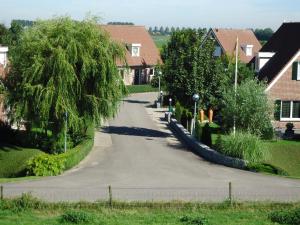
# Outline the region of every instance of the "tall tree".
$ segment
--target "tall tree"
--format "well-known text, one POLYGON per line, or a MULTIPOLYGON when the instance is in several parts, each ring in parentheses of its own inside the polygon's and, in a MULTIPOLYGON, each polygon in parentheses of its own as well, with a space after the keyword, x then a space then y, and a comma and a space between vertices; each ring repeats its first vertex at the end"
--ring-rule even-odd
POLYGON ((162 25, 159 30, 160 35, 164 35, 164 29, 162 25))
POLYGON ((8 104, 12 121, 29 121, 46 130, 51 130, 54 136, 52 145, 57 147, 57 142, 62 139, 65 122, 65 113, 69 114, 67 120, 70 129, 81 133, 88 121, 94 121, 97 125, 104 119, 114 116, 117 111, 120 100, 126 91, 115 62, 116 58, 124 60, 124 51, 123 47, 112 41, 107 34, 97 25, 95 20, 74 21, 67 17, 43 21, 38 21, 31 27, 26 29, 22 34, 21 40, 11 53, 11 70, 5 85, 9 91, 8 104))
POLYGON ((223 91, 224 85, 228 83, 228 78, 222 73, 220 71, 224 70, 221 62, 213 57, 214 47, 213 41, 209 40, 203 44, 203 40, 204 32, 200 32, 190 29, 186 29, 172 33, 171 39, 167 46, 163 47, 162 56, 164 63, 163 68, 163 72, 167 88, 171 95, 172 95, 184 105, 189 107, 192 106, 192 95, 196 93, 200 94, 200 104, 204 107, 217 107, 219 98, 223 91))

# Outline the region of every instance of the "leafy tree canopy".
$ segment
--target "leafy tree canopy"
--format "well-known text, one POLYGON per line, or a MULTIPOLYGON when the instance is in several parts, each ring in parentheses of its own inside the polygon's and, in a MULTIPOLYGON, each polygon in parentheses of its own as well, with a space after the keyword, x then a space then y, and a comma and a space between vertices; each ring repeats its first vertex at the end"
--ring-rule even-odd
POLYGON ((9 91, 8 104, 12 121, 29 121, 46 130, 50 129, 58 139, 64 130, 65 113, 68 113, 68 124, 71 130, 80 132, 88 120, 98 124, 104 119, 114 116, 117 111, 119 102, 126 91, 122 80, 119 75, 115 62, 117 58, 124 59, 124 49, 119 44, 112 42, 107 33, 97 26, 96 21, 92 19, 81 21, 74 21, 67 17, 62 17, 50 20, 38 21, 31 27, 27 28, 21 35, 20 41, 11 52, 11 70, 5 85, 9 91))

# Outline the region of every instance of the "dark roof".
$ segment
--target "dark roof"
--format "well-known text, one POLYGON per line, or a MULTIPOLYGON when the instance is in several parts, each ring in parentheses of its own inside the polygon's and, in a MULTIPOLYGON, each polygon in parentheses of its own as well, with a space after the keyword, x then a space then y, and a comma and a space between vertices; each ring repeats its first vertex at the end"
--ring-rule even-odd
POLYGON ((300 47, 300 22, 294 23, 283 23, 281 27, 277 30, 271 38, 262 48, 259 52, 274 52, 275 54, 266 64, 260 71, 258 77, 261 80, 266 80, 269 84, 287 64, 295 54, 299 51, 300 47))
MULTIPOLYGON (((139 57, 132 57, 128 49, 126 52, 126 60, 128 65, 131 66, 152 65, 156 65, 161 62, 161 59, 159 51, 150 35, 144 26, 124 25, 101 25, 102 28, 108 32, 112 39, 125 45, 130 44, 136 43, 141 44, 140 55, 139 57)), ((117 62, 118 66, 123 66, 122 62, 117 62)))
POLYGON ((249 62, 261 48, 261 44, 260 43, 257 39, 253 31, 249 29, 226 29, 214 28, 216 29, 212 29, 212 31, 217 39, 219 43, 225 52, 227 54, 232 56, 235 55, 236 44, 237 36, 239 39, 239 57, 241 61, 245 63, 249 63, 249 62), (253 45, 253 52, 252 56, 247 56, 242 47, 242 46, 246 44, 253 45))

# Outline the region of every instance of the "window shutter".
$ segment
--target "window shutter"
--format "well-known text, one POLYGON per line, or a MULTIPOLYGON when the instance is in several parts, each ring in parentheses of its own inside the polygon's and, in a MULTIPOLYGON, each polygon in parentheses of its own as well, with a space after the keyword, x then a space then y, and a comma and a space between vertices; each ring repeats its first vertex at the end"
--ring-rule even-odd
POLYGON ((276 100, 275 102, 274 113, 274 117, 275 121, 279 121, 280 120, 280 116, 281 104, 281 100, 276 100))
POLYGON ((294 62, 293 64, 292 71, 292 80, 297 80, 298 68, 298 62, 294 62))

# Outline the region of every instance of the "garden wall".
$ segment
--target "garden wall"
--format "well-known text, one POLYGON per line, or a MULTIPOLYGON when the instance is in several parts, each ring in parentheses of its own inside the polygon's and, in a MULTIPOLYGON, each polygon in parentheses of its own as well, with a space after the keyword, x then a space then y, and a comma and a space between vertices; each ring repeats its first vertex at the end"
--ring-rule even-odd
POLYGON ((209 161, 226 166, 241 169, 245 169, 247 164, 245 160, 230 157, 225 155, 221 154, 215 150, 199 142, 193 137, 191 135, 182 125, 178 123, 176 119, 170 119, 169 122, 170 129, 174 131, 178 137, 183 140, 194 153, 200 156, 209 161))

